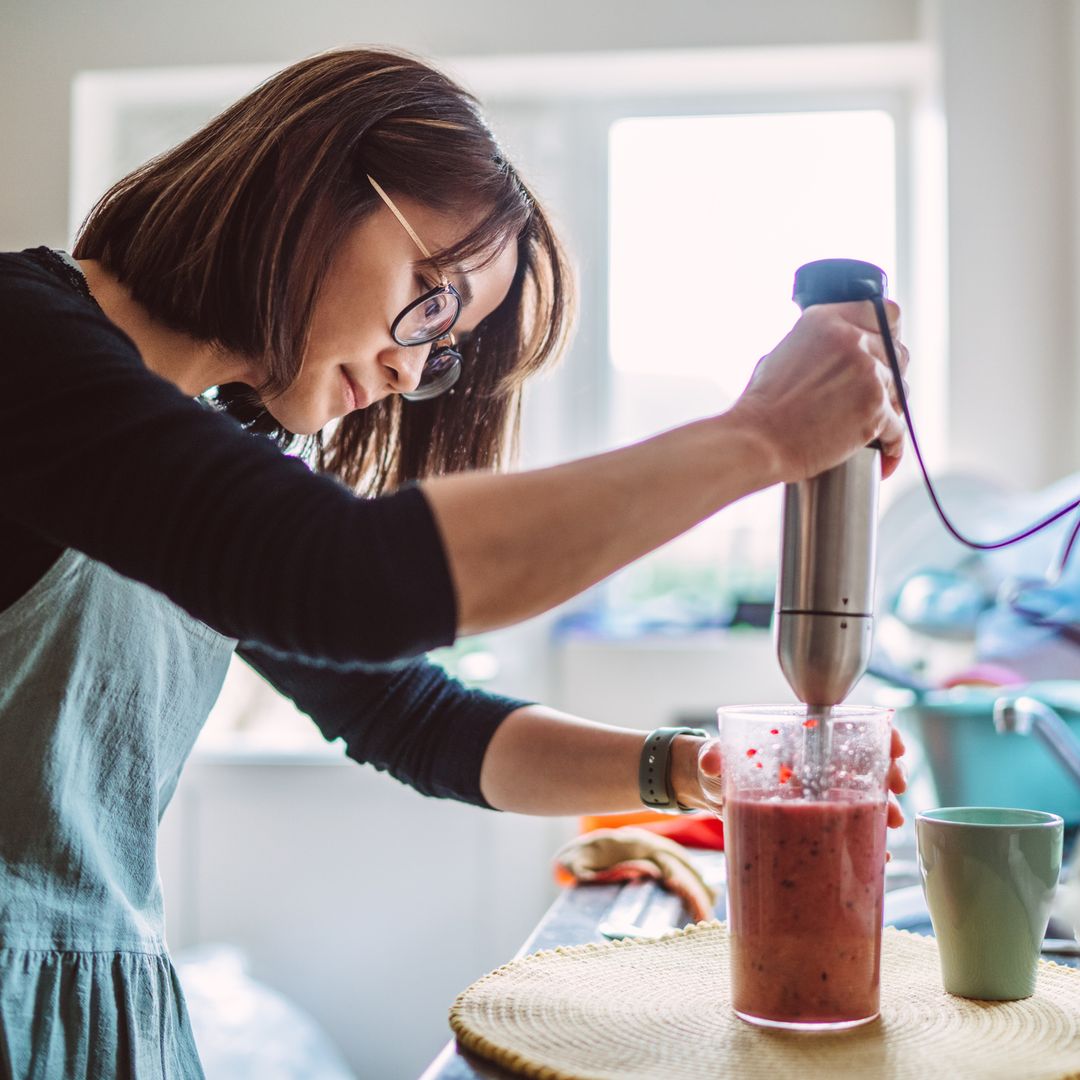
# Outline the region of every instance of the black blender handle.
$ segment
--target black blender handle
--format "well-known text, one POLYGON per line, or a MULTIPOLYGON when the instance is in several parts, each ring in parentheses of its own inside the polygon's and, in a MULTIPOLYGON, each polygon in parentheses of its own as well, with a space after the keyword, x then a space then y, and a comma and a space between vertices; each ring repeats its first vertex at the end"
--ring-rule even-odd
MULTIPOLYGON (((799 267, 794 276, 793 299, 802 310, 817 304, 869 300, 886 297, 888 280, 885 272, 874 264, 854 259, 833 258, 814 261, 799 267)), ((879 440, 874 440, 869 447, 880 451, 882 447, 879 440)))
POLYGON ((888 280, 885 272, 874 264, 857 260, 836 258, 819 260, 802 265, 795 273, 793 292, 793 299, 802 310, 817 304, 869 300, 886 297, 888 280))

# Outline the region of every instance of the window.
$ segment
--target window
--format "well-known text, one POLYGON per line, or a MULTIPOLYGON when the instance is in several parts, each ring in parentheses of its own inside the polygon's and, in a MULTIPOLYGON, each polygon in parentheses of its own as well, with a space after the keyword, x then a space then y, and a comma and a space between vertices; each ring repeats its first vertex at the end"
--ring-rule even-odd
MULTIPOLYGON (((808 260, 837 256, 865 259, 883 267, 893 277, 896 266, 896 138, 891 114, 877 110, 699 116, 654 116, 620 119, 611 126, 609 138, 609 282, 610 434, 616 444, 638 439, 684 421, 688 416, 716 414, 731 406, 749 379, 757 360, 787 333, 799 313, 791 301, 793 271, 808 260)), ((731 600, 771 600, 775 583, 780 504, 775 490, 747 498, 623 574, 612 585, 614 607, 632 606, 648 620, 692 625, 725 620, 731 600)))

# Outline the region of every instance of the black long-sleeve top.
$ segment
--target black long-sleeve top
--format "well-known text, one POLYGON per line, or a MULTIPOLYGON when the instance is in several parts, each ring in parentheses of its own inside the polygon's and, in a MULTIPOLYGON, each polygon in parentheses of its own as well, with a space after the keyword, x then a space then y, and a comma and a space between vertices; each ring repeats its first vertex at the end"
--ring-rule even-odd
POLYGON ((221 633, 239 639, 238 653, 315 721, 327 738, 343 737, 350 757, 376 765, 423 792, 487 806, 479 787, 480 766, 489 740, 506 715, 526 702, 465 688, 421 656, 428 649, 453 642, 456 629, 455 597, 445 553, 429 504, 416 486, 379 499, 362 499, 183 393, 147 369, 134 343, 103 314, 80 277, 54 252, 41 248, 0 257, 0 612, 28 590, 69 546, 154 589, 221 633))

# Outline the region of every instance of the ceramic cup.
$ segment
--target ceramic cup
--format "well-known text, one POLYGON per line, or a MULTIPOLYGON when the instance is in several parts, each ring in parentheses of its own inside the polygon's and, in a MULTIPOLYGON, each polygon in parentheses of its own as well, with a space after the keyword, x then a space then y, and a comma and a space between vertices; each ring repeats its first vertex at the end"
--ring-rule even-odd
POLYGON ((918 814, 916 824, 920 870, 926 899, 938 944, 944 988, 949 992, 964 997, 987 1000, 1014 1000, 1029 997, 1034 991, 1038 959, 1061 866, 1063 835, 1063 818, 1051 813, 1019 809, 960 807, 935 809, 918 814))

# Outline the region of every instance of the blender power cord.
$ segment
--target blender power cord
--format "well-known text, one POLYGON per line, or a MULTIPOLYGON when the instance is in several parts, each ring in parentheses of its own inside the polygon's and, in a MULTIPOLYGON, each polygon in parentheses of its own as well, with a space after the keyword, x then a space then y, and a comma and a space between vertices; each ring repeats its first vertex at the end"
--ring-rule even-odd
MULTIPOLYGON (((922 455, 905 392, 903 378, 889 326, 884 300, 880 294, 872 299, 902 414, 905 421, 913 449, 929 498, 944 527, 957 541, 971 549, 983 551, 996 550, 1012 546, 1040 532, 1080 507, 1080 497, 1066 503, 1031 525, 1017 532, 995 541, 977 541, 966 536, 956 528, 942 507, 922 455)), ((1078 516, 1059 557, 1053 576, 1047 579, 1052 586, 1060 580, 1080 534, 1080 516, 1078 516)))

